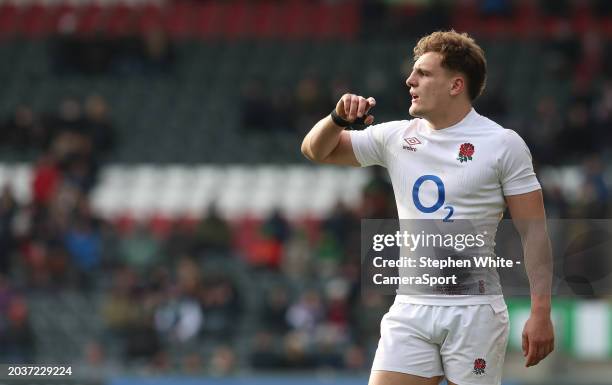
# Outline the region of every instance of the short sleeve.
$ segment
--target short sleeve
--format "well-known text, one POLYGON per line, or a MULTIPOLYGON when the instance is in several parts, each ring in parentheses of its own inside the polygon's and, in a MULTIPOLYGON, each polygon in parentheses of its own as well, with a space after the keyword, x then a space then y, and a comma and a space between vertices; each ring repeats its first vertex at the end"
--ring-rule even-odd
POLYGON ((389 123, 384 123, 370 126, 363 130, 357 131, 349 131, 353 150, 356 158, 362 167, 374 165, 378 165, 386 167, 385 154, 385 136, 386 132, 389 128, 389 123))
POLYGON ((517 133, 512 130, 506 129, 504 133, 503 142, 503 147, 499 158, 500 174, 500 179, 504 196, 516 195, 522 194, 541 189, 535 173, 533 167, 531 154, 525 142, 517 133))

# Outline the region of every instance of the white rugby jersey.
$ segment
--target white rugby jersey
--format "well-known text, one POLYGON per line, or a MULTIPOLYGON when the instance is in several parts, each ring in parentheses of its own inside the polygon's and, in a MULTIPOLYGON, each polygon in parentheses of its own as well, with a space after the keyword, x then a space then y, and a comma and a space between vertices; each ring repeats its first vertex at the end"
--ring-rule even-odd
MULTIPOLYGON (((505 209, 505 196, 527 193, 541 188, 533 169, 531 155, 523 139, 512 130, 506 129, 472 109, 459 123, 445 129, 435 130, 423 119, 394 121, 371 126, 361 131, 350 131, 354 153, 361 166, 379 165, 387 168, 393 186, 399 219, 470 219, 501 218, 505 209)), ((400 300, 411 303, 438 305, 503 304, 502 296, 476 295, 438 295, 408 296, 402 295, 400 300)))

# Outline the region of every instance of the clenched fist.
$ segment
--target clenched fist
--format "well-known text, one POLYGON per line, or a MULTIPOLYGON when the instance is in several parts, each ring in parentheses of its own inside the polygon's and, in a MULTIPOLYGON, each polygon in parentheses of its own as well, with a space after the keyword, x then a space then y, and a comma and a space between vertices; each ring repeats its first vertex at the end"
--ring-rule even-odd
POLYGON ((360 119, 364 124, 368 125, 372 124, 374 120, 374 116, 368 114, 370 109, 375 106, 376 102, 373 97, 366 98, 356 95, 347 93, 343 95, 336 105, 336 113, 343 119, 351 123, 354 123, 360 119))

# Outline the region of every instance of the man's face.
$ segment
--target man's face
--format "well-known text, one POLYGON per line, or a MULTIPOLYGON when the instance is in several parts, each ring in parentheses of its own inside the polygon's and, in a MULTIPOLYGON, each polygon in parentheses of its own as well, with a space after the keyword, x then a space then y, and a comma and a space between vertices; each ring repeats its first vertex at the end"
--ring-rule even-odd
POLYGON ((441 66, 442 55, 435 52, 429 52, 422 55, 415 63, 412 71, 405 84, 410 88, 410 93, 412 97, 412 103, 409 110, 410 115, 416 117, 427 118, 433 116, 439 111, 447 106, 451 100, 451 91, 455 77, 451 72, 441 66))

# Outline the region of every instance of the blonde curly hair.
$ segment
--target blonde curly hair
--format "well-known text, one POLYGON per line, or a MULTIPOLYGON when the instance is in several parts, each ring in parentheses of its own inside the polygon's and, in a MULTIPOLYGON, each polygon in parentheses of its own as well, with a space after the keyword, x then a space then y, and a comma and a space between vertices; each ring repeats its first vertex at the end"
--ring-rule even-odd
POLYGON ((421 38, 414 48, 414 60, 429 52, 436 52, 442 55, 441 67, 454 71, 460 72, 466 76, 467 86, 469 96, 472 102, 483 93, 486 82, 487 65, 483 49, 466 33, 459 33, 453 30, 449 31, 438 31, 421 38))

